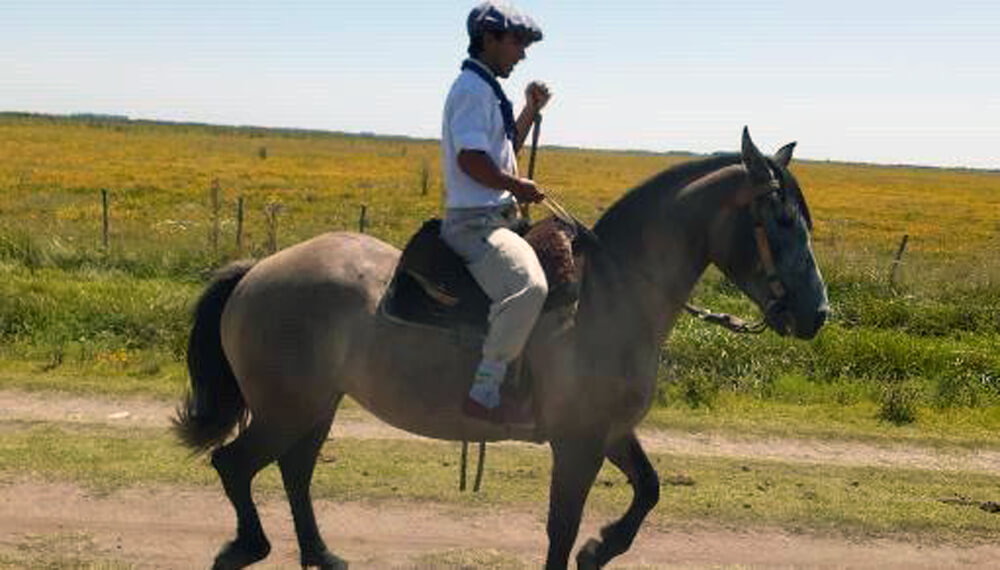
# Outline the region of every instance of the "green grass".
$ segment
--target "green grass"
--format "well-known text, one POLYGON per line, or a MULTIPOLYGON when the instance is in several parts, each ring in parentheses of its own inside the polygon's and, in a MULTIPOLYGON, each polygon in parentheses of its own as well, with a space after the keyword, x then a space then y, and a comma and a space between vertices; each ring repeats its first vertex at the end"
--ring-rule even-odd
POLYGON ((16 267, 0 267, 0 273, 4 278, 0 285, 0 338, 10 344, 26 338, 36 344, 54 346, 76 343, 131 349, 155 347, 179 357, 186 351, 185 336, 190 325, 188 314, 192 300, 202 288, 197 284, 187 284, 163 278, 144 278, 117 271, 90 271, 69 273, 56 269, 41 269, 29 271, 16 267))
POLYGON ((132 374, 127 370, 102 365, 84 364, 77 365, 65 364, 53 370, 46 370, 48 363, 0 359, 0 389, 12 389, 28 391, 65 393, 79 395, 92 395, 97 397, 132 396, 141 396, 164 400, 177 400, 188 387, 187 370, 180 363, 172 362, 163 366, 157 375, 132 374), (108 368, 108 372, 102 372, 101 368, 108 368))
POLYGON ((830 402, 797 403, 766 400, 743 394, 723 393, 717 397, 712 406, 693 409, 684 404, 662 406, 652 410, 642 425, 698 433, 713 433, 740 438, 766 438, 770 437, 864 442, 879 445, 912 445, 926 447, 981 449, 1000 449, 1000 408, 995 406, 975 408, 955 408, 915 407, 919 421, 905 425, 897 425, 879 419, 879 404, 867 401, 849 404, 830 402))
POLYGON ((161 277, 144 278, 118 270, 88 269, 70 272, 50 267, 32 270, 0 262, 0 386, 100 393, 140 393, 163 397, 178 394, 187 381, 183 363, 190 324, 190 307, 203 285, 161 277))
POLYGON ((836 322, 827 326, 813 342, 805 343, 768 334, 755 337, 734 335, 692 320, 681 322, 668 341, 662 359, 661 376, 665 381, 662 403, 682 399, 696 407, 700 404, 710 405, 714 395, 721 391, 748 393, 761 398, 800 403, 826 402, 848 404, 864 401, 880 401, 885 387, 909 381, 917 386, 916 404, 942 407, 969 407, 992 406, 1000 403, 1000 355, 994 349, 1000 341, 1000 334, 984 332, 978 334, 960 333, 947 337, 926 337, 891 328, 852 328, 836 322))
MULTIPOLYGON (((939 499, 961 495, 979 501, 998 500, 995 477, 966 473, 826 465, 789 464, 780 462, 654 454, 651 458, 665 480, 681 472, 694 480, 694 486, 664 486, 661 501, 649 523, 665 528, 708 524, 737 529, 770 528, 855 537, 914 535, 918 537, 960 542, 990 539, 1000 532, 1000 517, 977 509, 944 504, 939 499)), ((478 495, 456 491, 458 444, 399 441, 364 441, 348 439, 327 443, 315 475, 314 497, 342 501, 428 501, 470 511, 494 505, 540 513, 547 500, 550 457, 546 448, 538 446, 492 446, 483 491, 478 495)), ((216 488, 218 480, 203 459, 192 459, 163 430, 133 430, 129 432, 99 427, 62 427, 7 422, 3 424, 0 442, 0 465, 5 476, 75 481, 100 494, 135 486, 159 484, 216 488)), ((632 492, 622 475, 607 465, 599 476, 588 505, 602 517, 613 518, 624 511, 632 492)), ((279 499, 282 491, 276 468, 265 469, 255 487, 260 492, 279 499)))

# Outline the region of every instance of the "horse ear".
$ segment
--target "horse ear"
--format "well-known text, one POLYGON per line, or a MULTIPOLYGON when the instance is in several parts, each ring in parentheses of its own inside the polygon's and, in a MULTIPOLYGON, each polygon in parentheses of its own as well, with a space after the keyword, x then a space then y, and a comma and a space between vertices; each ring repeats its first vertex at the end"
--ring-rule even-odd
POLYGON ((782 167, 787 167, 791 161, 794 149, 797 143, 795 142, 791 142, 780 148, 774 155, 774 161, 782 167))
POLYGON ((765 158, 752 141, 747 127, 745 126, 743 131, 741 159, 744 166, 749 173, 752 183, 756 184, 765 184, 771 181, 772 175, 765 158))

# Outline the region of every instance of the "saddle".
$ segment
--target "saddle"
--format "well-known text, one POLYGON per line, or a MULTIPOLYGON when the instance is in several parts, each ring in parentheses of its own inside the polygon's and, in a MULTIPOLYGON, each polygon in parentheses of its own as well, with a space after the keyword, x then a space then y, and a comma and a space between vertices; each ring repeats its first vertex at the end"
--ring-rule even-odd
MULTIPOLYGON (((440 238, 441 219, 432 219, 425 222, 405 247, 391 282, 381 302, 381 312, 396 320, 441 328, 465 328, 484 335, 488 327, 488 314, 491 301, 468 270, 463 259, 440 238)), ((534 249, 549 282, 549 293, 542 310, 544 312, 575 305, 579 296, 584 256, 576 228, 556 218, 546 218, 524 231, 519 232, 534 249)))

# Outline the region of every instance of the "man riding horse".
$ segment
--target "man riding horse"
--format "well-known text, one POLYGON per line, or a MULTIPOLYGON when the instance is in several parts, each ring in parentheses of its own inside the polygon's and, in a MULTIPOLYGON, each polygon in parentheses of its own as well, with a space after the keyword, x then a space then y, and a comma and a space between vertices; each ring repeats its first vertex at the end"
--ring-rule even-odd
POLYGON ((440 237, 464 260, 474 278, 491 300, 488 331, 482 349, 482 357, 462 410, 468 415, 502 424, 532 423, 531 414, 509 398, 501 399, 500 392, 509 364, 520 355, 549 292, 545 274, 532 247, 512 229, 520 223, 518 204, 542 201, 544 195, 532 180, 518 176, 516 154, 525 141, 535 116, 550 100, 550 92, 542 82, 531 82, 526 89, 526 104, 516 120, 510 103, 496 79, 508 77, 530 44, 542 40, 542 32, 532 19, 507 4, 485 2, 475 7, 468 16, 469 54, 451 88, 445 104, 442 129, 442 165, 447 196, 444 220, 440 237))
POLYGON ((480 354, 453 331, 388 317, 385 306, 406 253, 372 236, 353 232, 328 232, 255 262, 236 263, 220 271, 197 302, 187 350, 192 392, 179 407, 174 427, 184 443, 195 451, 207 451, 237 518, 236 535, 216 556, 213 569, 236 570, 267 558, 271 550, 252 496, 252 480, 266 466, 277 461, 294 520, 302 567, 347 570, 347 562, 329 550, 317 525, 310 490, 315 465, 345 395, 387 423, 423 436, 452 441, 547 441, 552 451, 545 570, 567 570, 590 489, 607 460, 628 479, 633 493, 627 510, 577 550, 576 561, 580 570, 599 570, 630 548, 643 521, 660 498, 659 478, 635 431, 656 398, 663 345, 702 274, 713 264, 760 308, 769 329, 808 340, 816 335, 830 313, 826 288, 811 248, 812 220, 801 188, 790 169, 795 142, 765 157, 744 127, 740 150, 675 165, 622 194, 601 216, 592 231, 599 246, 587 252, 573 326, 559 334, 537 334, 524 344, 536 317, 542 329, 557 330, 557 320, 538 316, 548 285, 533 251, 512 231, 516 201, 531 202, 544 197, 530 181, 518 177, 514 157, 534 113, 550 99, 544 86, 529 87, 527 108, 517 122, 495 78, 508 76, 528 44, 542 37, 536 26, 510 9, 484 3, 470 17, 471 56, 448 98, 443 133, 448 206, 443 233, 493 300, 489 336, 480 354), (527 428, 506 411, 513 399, 499 394, 505 368, 523 348, 535 421, 527 428), (470 396, 469 376, 482 358, 470 396))

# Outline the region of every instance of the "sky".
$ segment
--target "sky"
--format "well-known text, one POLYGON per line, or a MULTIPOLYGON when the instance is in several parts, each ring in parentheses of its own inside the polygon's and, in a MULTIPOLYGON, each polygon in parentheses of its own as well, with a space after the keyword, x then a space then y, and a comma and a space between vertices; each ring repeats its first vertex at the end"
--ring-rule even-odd
MULTIPOLYGON (((518 108, 529 80, 544 80, 555 94, 544 115, 541 143, 595 148, 706 152, 737 150, 744 124, 765 153, 795 140, 798 158, 827 160, 1000 169, 1000 3, 995 0, 832 0, 676 1, 663 0, 563 1, 522 0, 514 4, 537 20, 546 34, 502 85, 518 108)), ((46 113, 106 113, 146 119, 374 133, 439 138, 443 100, 466 54, 465 18, 475 1, 301 0, 0 0, 0 110, 46 113)))

